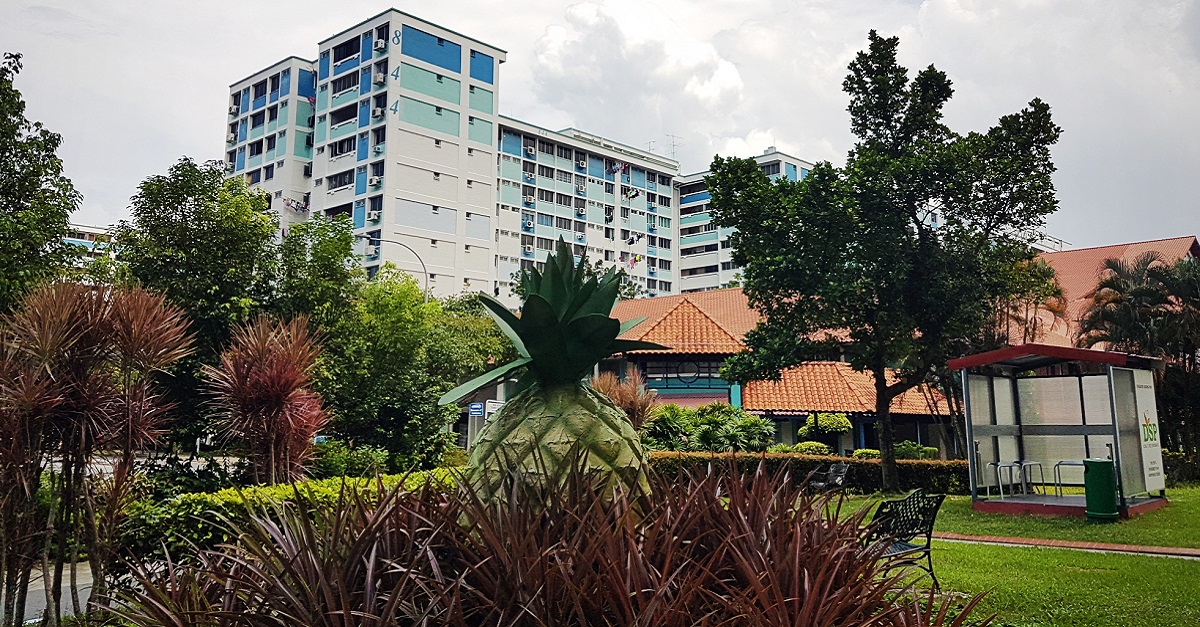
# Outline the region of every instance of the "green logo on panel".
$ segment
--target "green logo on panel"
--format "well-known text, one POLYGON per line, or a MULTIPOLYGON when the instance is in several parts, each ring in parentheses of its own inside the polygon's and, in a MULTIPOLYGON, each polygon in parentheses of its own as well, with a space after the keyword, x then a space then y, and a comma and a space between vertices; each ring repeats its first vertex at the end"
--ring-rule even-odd
POLYGON ((1142 439, 1143 443, 1156 442, 1158 441, 1158 429, 1157 425, 1152 423, 1149 416, 1148 411, 1146 411, 1143 416, 1144 420, 1142 427, 1142 439))

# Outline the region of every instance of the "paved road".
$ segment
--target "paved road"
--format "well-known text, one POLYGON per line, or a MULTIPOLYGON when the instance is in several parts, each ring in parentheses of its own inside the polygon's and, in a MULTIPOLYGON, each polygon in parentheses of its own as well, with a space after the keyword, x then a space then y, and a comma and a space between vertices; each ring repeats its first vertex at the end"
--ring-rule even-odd
MULTIPOLYGON (((28 621, 40 618, 46 606, 46 594, 43 580, 35 570, 34 579, 31 583, 27 600, 24 620, 28 621)), ((77 580, 80 590, 80 604, 86 604, 91 592, 92 578, 89 565, 81 562, 77 567, 77 580)), ((71 605, 69 589, 69 570, 64 570, 64 576, 61 607, 64 614, 71 613, 71 605)))

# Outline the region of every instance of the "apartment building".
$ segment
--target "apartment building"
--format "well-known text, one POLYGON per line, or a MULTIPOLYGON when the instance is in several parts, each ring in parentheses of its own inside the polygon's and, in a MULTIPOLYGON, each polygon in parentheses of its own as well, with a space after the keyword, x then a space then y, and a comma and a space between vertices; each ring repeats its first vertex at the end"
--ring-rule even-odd
POLYGON ((109 245, 111 240, 109 228, 75 223, 70 223, 68 232, 63 239, 64 243, 83 247, 83 252, 77 263, 81 266, 84 262, 104 256, 112 256, 113 252, 109 245))
POLYGON ((542 266, 560 238, 572 244, 575 254, 602 261, 606 267, 620 267, 649 297, 673 293, 676 283, 676 218, 673 182, 680 169, 676 161, 575 129, 552 131, 502 115, 499 137, 497 256, 496 269, 498 295, 510 299, 510 282, 520 270, 542 266))
POLYGON ((313 62, 294 56, 288 58, 232 84, 230 88, 226 142, 226 167, 232 176, 242 176, 250 186, 264 190, 270 194, 272 206, 278 213, 283 230, 293 223, 308 220, 309 214, 310 172, 313 148, 312 138, 315 86, 313 62))
MULTIPOLYGON (((676 185, 679 199, 678 204, 679 292, 686 293, 736 286, 741 270, 733 261, 728 238, 733 229, 718 227, 712 221, 708 204, 711 198, 704 180, 709 171, 680 176, 676 185)), ((778 151, 773 146, 754 158, 765 174, 772 178, 785 177, 789 180, 798 181, 806 177, 813 167, 811 163, 778 151)))

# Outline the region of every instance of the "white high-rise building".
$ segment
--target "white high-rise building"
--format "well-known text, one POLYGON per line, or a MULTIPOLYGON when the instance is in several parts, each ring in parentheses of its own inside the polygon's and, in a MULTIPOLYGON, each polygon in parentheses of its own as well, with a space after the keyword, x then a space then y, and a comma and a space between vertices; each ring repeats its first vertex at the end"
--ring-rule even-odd
MULTIPOLYGON (((740 280, 740 267, 733 262, 728 238, 733 229, 719 228, 712 221, 708 205, 711 197, 704 179, 709 171, 680 176, 677 184, 679 200, 679 291, 685 293, 728 287, 740 280)), ((805 178, 813 167, 811 163, 778 151, 773 146, 754 158, 765 174, 772 178, 784 177, 794 182, 805 178)))

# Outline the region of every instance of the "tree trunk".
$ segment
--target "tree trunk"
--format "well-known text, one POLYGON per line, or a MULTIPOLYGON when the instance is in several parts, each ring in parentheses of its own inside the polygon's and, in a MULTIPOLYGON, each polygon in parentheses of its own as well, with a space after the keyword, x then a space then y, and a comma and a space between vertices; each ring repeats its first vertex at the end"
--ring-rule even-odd
POLYGON ((899 490, 898 471, 895 455, 894 444, 894 427, 890 413, 890 403, 893 397, 889 394, 886 377, 886 367, 878 366, 871 371, 874 376, 876 396, 875 409, 878 426, 882 476, 882 488, 884 492, 895 492, 899 490))

